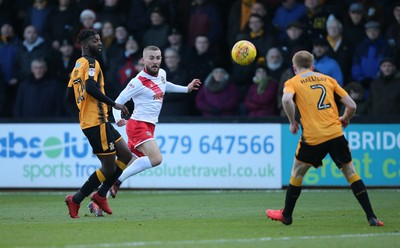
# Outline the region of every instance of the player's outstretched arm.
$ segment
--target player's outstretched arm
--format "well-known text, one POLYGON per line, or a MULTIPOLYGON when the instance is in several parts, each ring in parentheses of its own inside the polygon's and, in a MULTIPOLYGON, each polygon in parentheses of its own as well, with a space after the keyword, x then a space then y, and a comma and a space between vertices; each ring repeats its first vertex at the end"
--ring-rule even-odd
POLYGON ((189 83, 187 87, 188 87, 188 93, 194 90, 198 90, 201 84, 202 84, 200 80, 198 79, 194 79, 190 82, 192 83, 189 83))

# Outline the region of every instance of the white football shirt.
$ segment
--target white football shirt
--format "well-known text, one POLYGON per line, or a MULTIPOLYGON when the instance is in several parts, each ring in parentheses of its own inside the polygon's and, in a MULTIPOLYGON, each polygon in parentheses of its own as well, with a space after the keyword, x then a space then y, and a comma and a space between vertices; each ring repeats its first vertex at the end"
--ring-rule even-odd
MULTIPOLYGON (((152 76, 143 70, 139 72, 135 78, 131 79, 123 91, 119 95, 115 102, 120 104, 124 104, 131 99, 134 101, 134 110, 130 118, 137 120, 156 124, 162 107, 163 99, 165 92, 186 93, 188 92, 188 87, 177 85, 167 81, 165 70, 159 69, 158 76, 152 76)), ((113 113, 115 121, 121 119, 121 111, 113 108, 113 113)))

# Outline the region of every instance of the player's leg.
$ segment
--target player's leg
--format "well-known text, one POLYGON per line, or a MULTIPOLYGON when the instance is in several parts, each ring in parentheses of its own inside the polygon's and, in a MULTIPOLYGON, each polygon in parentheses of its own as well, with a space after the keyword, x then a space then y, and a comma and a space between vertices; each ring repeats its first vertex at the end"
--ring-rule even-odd
POLYGON ((302 182, 305 174, 306 174, 310 167, 311 166, 294 158, 294 164, 292 169, 290 181, 286 194, 285 202, 285 206, 282 214, 283 214, 284 217, 291 217, 296 203, 301 193, 302 186, 302 182))
POLYGON ((363 182, 363 181, 357 173, 352 163, 352 156, 349 148, 348 143, 344 136, 341 136, 331 141, 330 148, 329 152, 333 161, 334 161, 336 165, 342 172, 344 176, 350 185, 352 189, 354 195, 362 207, 371 226, 383 226, 383 222, 377 219, 373 211, 369 198, 366 187, 363 182))
POLYGON ((128 137, 128 146, 130 150, 137 158, 121 175, 111 188, 110 191, 111 196, 114 197, 123 181, 130 177, 139 173, 149 168, 151 168, 160 164, 162 159, 161 153, 156 142, 154 138, 154 133, 155 125, 148 123, 129 119, 126 129, 128 137))
MULTIPOLYGON (((66 203, 69 209, 70 216, 73 218, 78 218, 78 212, 81 202, 87 197, 96 189, 100 186, 101 183, 105 181, 107 177, 111 177, 115 171, 115 161, 116 153, 114 145, 115 140, 113 135, 109 131, 106 124, 105 124, 82 130, 87 138, 93 149, 93 153, 97 155, 101 163, 101 168, 92 173, 87 180, 82 186, 79 191, 72 195, 68 195, 65 200, 66 203)), ((106 209, 106 213, 107 212, 113 213, 110 209, 106 209)), ((101 205, 104 201, 103 201, 98 205, 104 209, 101 205)))
POLYGON ((283 209, 279 210, 272 210, 268 209, 266 212, 267 216, 273 220, 276 220, 280 221, 284 224, 289 225, 292 223, 292 216, 297 200, 301 194, 303 178, 311 166, 317 167, 322 165, 322 159, 327 155, 326 148, 326 144, 324 143, 318 145, 312 146, 308 145, 303 142, 299 142, 292 168, 291 176, 285 199, 285 205, 283 209))
POLYGON ((286 192, 285 203, 284 208, 280 210, 274 210, 268 209, 266 212, 267 216, 273 220, 281 221, 284 225, 290 225, 292 222, 292 216, 296 202, 300 195, 302 187, 302 181, 304 176, 310 167, 309 165, 304 163, 300 161, 295 158, 292 169, 290 182, 286 192))
POLYGON ((118 179, 121 183, 128 178, 141 172, 147 169, 160 165, 162 161, 162 156, 158 146, 155 140, 151 139, 143 143, 136 148, 142 152, 144 156, 141 157, 136 159, 126 170, 124 170, 122 174, 118 179))
POLYGON ((106 197, 107 193, 112 186, 116 181, 125 169, 134 161, 134 157, 129 149, 127 144, 125 141, 117 131, 111 126, 110 128, 112 129, 116 138, 115 146, 117 158, 116 162, 115 160, 116 168, 115 173, 105 181, 103 182, 98 191, 98 194, 102 197, 106 197))
POLYGON ((126 168, 120 176, 115 182, 110 189, 110 194, 114 199, 123 181, 130 177, 135 175, 147 169, 157 166, 161 164, 162 158, 161 153, 157 144, 155 140, 151 139, 146 141, 137 147, 134 152, 135 155, 140 157, 134 160, 130 166, 126 168))
POLYGON ((349 183, 352 189, 354 195, 363 209, 366 215, 368 221, 371 226, 383 226, 384 224, 382 221, 378 220, 372 208, 367 191, 366 187, 362 180, 357 173, 352 163, 347 164, 342 167, 342 172, 349 183))

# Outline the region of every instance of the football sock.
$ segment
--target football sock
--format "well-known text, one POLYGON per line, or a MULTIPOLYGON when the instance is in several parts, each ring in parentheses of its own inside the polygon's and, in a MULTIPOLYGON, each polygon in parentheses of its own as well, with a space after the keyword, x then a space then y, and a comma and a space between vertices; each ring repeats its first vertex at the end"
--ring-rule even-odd
POLYGON ((121 183, 129 177, 137 174, 149 168, 152 168, 151 162, 148 156, 144 156, 135 160, 131 165, 126 168, 118 179, 121 183))
POLYGON ((101 197, 105 197, 106 196, 108 191, 114 183, 122 173, 126 166, 122 161, 116 160, 116 164, 117 164, 115 173, 109 178, 103 182, 98 191, 98 193, 101 197))
POLYGON ((283 214, 284 217, 291 217, 296 203, 301 193, 302 185, 302 179, 291 177, 289 185, 286 194, 285 202, 285 206, 282 214, 283 214))
POLYGON ((97 189, 102 182, 106 180, 102 172, 98 169, 88 178, 88 179, 83 185, 80 189, 73 197, 73 202, 77 204, 81 203, 85 197, 89 196, 95 189, 97 189))
POLYGON ((351 184, 351 186, 353 193, 357 199, 359 203, 362 207, 366 215, 367 219, 368 219, 371 217, 377 218, 376 217, 371 206, 366 187, 361 179, 359 179, 351 184))

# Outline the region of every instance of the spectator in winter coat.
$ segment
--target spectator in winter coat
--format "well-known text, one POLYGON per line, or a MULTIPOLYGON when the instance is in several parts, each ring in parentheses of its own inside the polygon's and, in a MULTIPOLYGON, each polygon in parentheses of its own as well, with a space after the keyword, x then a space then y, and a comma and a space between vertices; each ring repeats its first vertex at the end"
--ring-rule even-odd
POLYGON ((380 63, 380 71, 377 79, 373 80, 370 87, 370 98, 369 96, 370 109, 369 113, 375 116, 391 115, 391 116, 395 115, 400 116, 400 73, 397 69, 394 59, 390 58, 384 58, 380 63))
POLYGON ((65 99, 65 87, 58 81, 47 76, 47 64, 45 60, 41 59, 34 59, 31 64, 31 69, 32 75, 22 82, 21 83, 18 89, 17 96, 14 108, 14 117, 25 118, 61 117, 65 114, 63 108, 64 104, 63 99, 65 99))
POLYGON ((390 47, 387 42, 381 37, 380 32, 381 32, 379 23, 375 21, 370 21, 365 24, 365 28, 367 37, 362 43, 357 46, 353 57, 352 72, 352 76, 354 80, 360 82, 366 90, 367 88, 368 90, 370 82, 374 79, 376 79, 380 68, 379 64, 383 58, 391 56, 391 51, 390 47))
POLYGON ((201 111, 202 115, 207 117, 214 116, 232 116, 237 115, 240 101, 240 92, 236 85, 230 81, 229 74, 222 68, 215 68, 209 75, 206 79, 204 83, 204 87, 200 88, 195 100, 196 100, 196 107, 201 111))
POLYGON ((273 116, 277 115, 277 104, 276 100, 278 85, 277 81, 271 78, 267 74, 267 70, 265 66, 258 66, 255 72, 253 79, 253 85, 250 87, 244 100, 244 105, 246 109, 248 116, 254 117, 273 116))
POLYGON ((343 86, 343 75, 339 65, 335 59, 331 58, 328 54, 330 50, 330 47, 328 43, 325 38, 318 38, 313 41, 314 66, 316 70, 333 78, 339 83, 339 85, 343 86))

